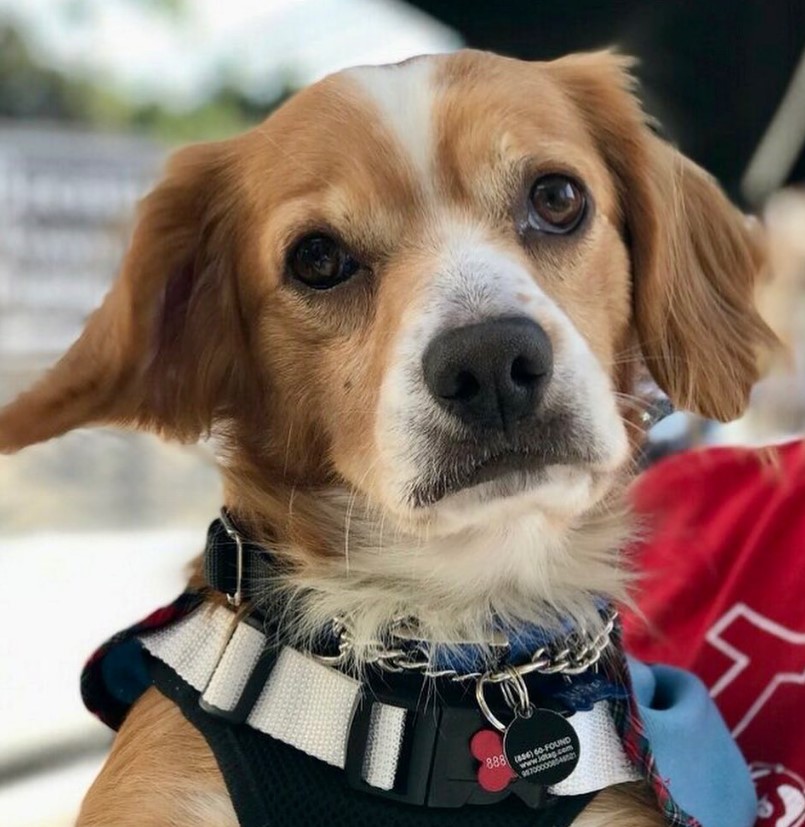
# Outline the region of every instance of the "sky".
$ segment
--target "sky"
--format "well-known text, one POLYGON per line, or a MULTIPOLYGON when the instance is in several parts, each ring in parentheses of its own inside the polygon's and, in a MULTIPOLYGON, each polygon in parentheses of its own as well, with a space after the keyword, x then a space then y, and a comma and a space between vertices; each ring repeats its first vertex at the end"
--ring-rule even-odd
POLYGON ((23 26, 38 57, 54 67, 86 75, 103 74, 124 93, 137 100, 156 99, 179 108, 192 105, 223 79, 270 99, 286 79, 298 86, 349 65, 391 62, 420 53, 447 51, 459 45, 457 34, 399 0, 186 0, 180 17, 149 9, 149 4, 132 0, 0 0, 0 20, 9 17, 23 26))

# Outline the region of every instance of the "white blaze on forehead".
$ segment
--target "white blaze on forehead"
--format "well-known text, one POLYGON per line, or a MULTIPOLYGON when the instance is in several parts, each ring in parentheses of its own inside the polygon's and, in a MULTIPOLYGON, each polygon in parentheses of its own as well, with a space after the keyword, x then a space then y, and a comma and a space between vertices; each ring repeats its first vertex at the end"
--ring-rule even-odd
POLYGON ((556 307, 522 263, 488 237, 483 228, 450 215, 432 218, 428 245, 433 251, 431 276, 420 289, 418 299, 408 305, 406 323, 418 326, 417 342, 436 334, 440 328, 458 326, 480 322, 500 316, 525 316, 543 324, 554 316, 556 307))
POLYGON ((384 123, 408 157, 410 164, 426 185, 431 179, 432 152, 433 62, 420 57, 399 65, 359 67, 345 71, 345 75, 355 80, 379 111, 384 123))

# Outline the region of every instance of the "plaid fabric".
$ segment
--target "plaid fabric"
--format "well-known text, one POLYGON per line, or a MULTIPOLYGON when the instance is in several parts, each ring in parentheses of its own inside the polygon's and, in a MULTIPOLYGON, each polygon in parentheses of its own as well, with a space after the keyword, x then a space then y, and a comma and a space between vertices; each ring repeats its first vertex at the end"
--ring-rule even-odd
POLYGON ((654 791, 656 798, 668 824, 674 827, 701 827, 700 823, 681 809, 672 797, 666 780, 659 774, 649 742, 646 736, 637 701, 633 689, 622 641, 622 631, 619 624, 613 632, 613 653, 605 668, 609 672, 612 679, 628 688, 628 699, 610 701, 614 722, 627 756, 646 779, 654 791))
MULTIPOLYGON (((191 613, 204 599, 203 593, 185 592, 172 603, 155 611, 143 620, 115 635, 95 652, 84 667, 81 679, 81 692, 85 706, 111 728, 117 730, 134 702, 153 683, 141 656, 142 649, 136 638, 144 632, 166 627, 191 613)), ((632 686, 623 646, 620 626, 616 628, 613 637, 613 653, 604 666, 604 671, 610 680, 628 689, 628 699, 610 701, 616 728, 620 736, 627 756, 651 785, 667 823, 672 827, 701 827, 698 821, 682 810, 672 798, 667 782, 660 776, 645 732, 632 686)))
POLYGON ((151 682, 141 663, 141 648, 136 638, 145 632, 169 626, 191 613, 203 600, 202 594, 195 592, 185 592, 170 604, 158 609, 139 622, 116 634, 97 649, 84 666, 81 677, 81 693, 84 704, 89 711, 114 730, 119 729, 129 709, 151 682))

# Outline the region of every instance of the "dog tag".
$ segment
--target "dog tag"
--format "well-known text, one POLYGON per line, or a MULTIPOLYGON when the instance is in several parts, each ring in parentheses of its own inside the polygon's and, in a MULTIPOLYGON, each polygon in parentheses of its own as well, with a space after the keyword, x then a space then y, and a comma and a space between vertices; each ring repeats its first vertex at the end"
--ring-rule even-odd
POLYGON ((471 755, 480 762, 477 774, 478 785, 487 792, 496 793, 502 791, 516 776, 507 763, 503 748, 502 737, 498 731, 484 729, 475 733, 470 743, 471 755))
POLYGON ((518 713, 504 733, 503 748, 506 759, 511 769, 518 777, 542 786, 551 786, 567 778, 574 771, 580 756, 580 743, 575 730, 566 718, 554 711, 542 708, 531 708, 529 715, 518 713))

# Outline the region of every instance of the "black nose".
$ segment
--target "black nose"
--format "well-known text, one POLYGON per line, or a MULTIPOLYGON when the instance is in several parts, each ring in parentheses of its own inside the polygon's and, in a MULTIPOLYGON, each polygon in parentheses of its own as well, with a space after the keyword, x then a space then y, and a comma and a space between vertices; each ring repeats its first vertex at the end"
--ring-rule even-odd
POLYGON ((425 381, 432 395, 442 407, 468 424, 489 428, 509 428, 514 423, 527 417, 537 409, 550 379, 553 366, 553 356, 551 342, 542 327, 532 320, 522 317, 502 318, 451 329, 440 334, 429 345, 423 358, 425 381))

